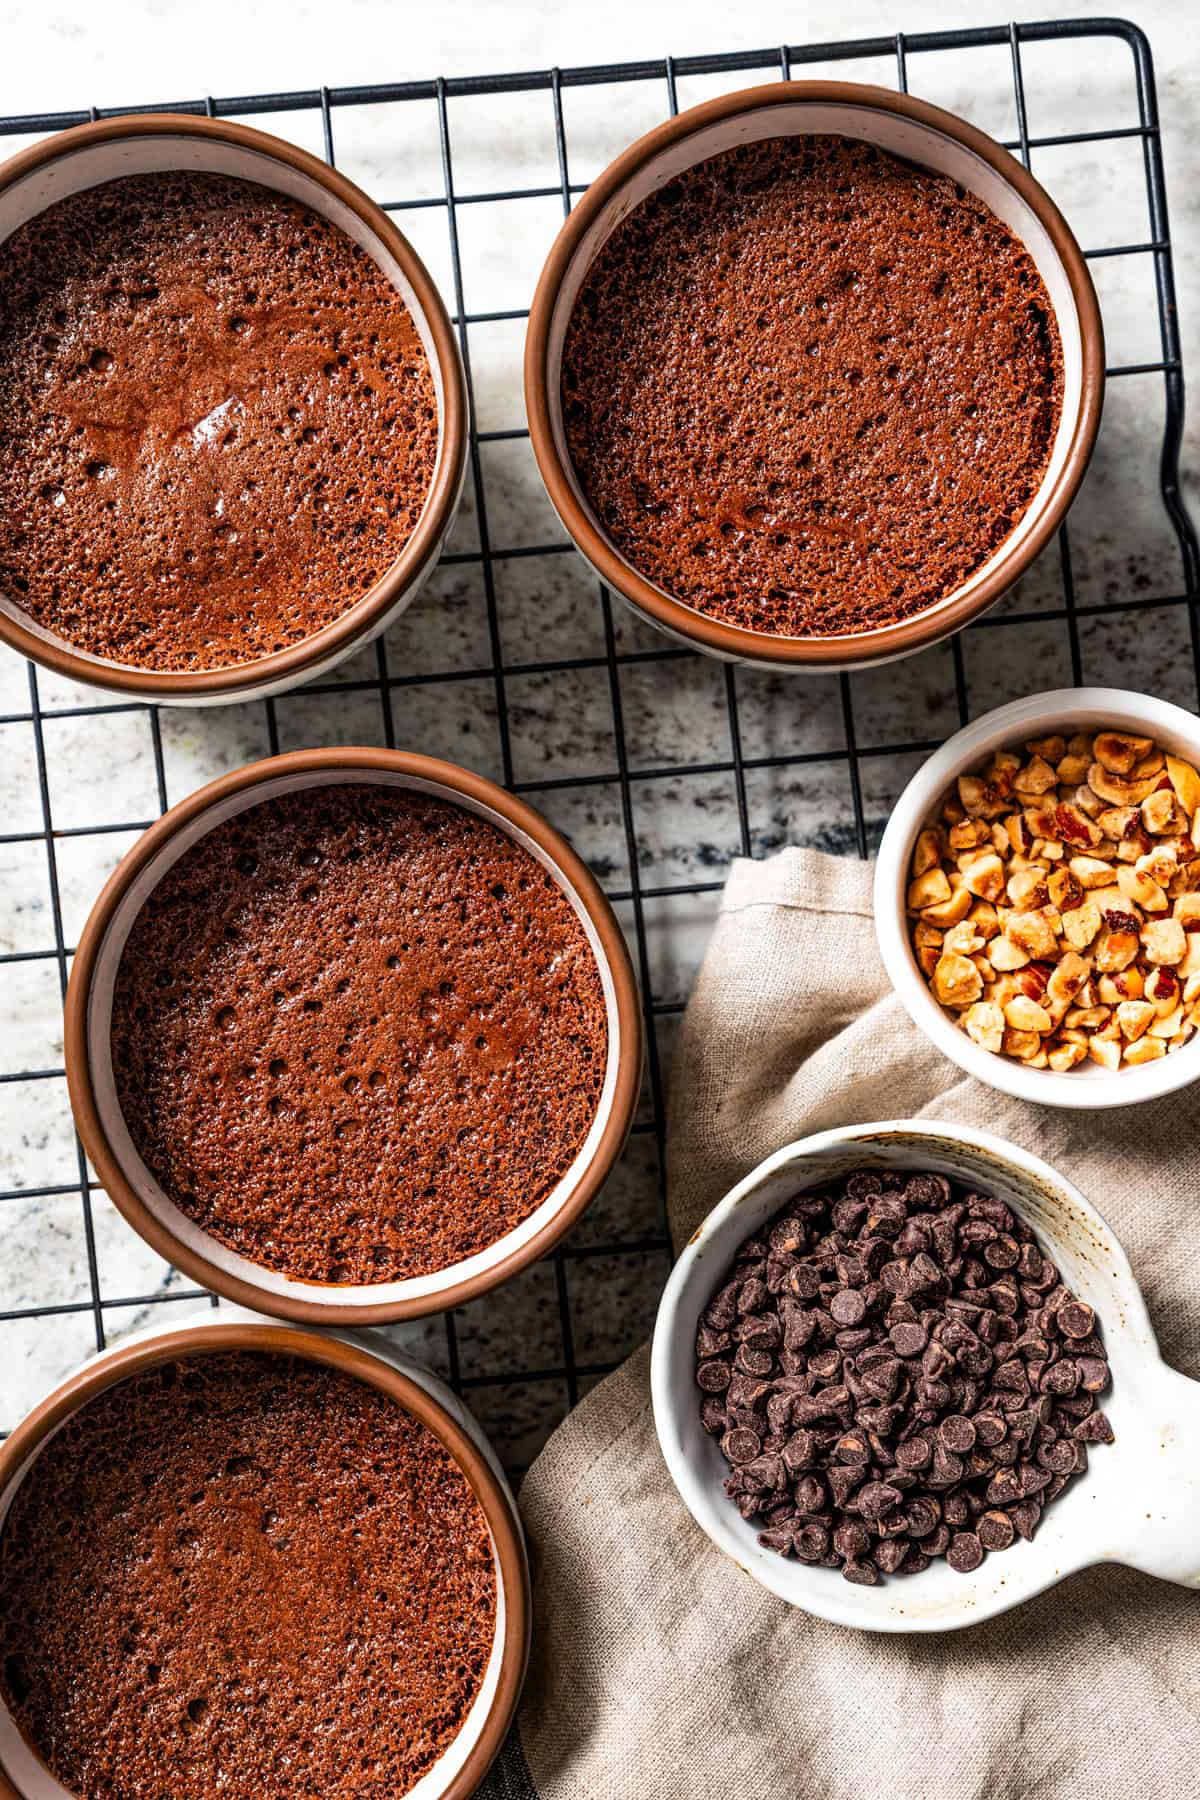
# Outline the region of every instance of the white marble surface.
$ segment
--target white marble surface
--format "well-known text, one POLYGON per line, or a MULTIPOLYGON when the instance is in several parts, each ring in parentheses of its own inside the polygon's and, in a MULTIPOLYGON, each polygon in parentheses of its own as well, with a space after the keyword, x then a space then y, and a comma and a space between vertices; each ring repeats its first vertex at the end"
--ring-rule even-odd
MULTIPOLYGON (((202 8, 151 3, 1 12, 0 114, 175 99, 752 47, 769 44, 987 21, 978 7, 849 3, 837 15, 743 3, 734 13, 703 0, 648 8, 620 0, 592 9, 516 3, 399 10, 382 4, 237 6, 218 0, 202 8)), ((20 1197, 0 1200, 0 1312, 56 1305, 53 1316, 0 1321, 0 1428, 95 1345, 88 1242, 64 1083, 58 1075, 0 1086, 0 1190, 20 1197)), ((97 824, 147 822, 159 807, 150 721, 140 710, 72 717, 92 696, 46 675, 39 682, 54 829, 55 851, 65 942, 72 945, 98 886, 136 832, 96 832, 97 824)), ((1098 455, 1071 520, 1072 561, 1081 604, 1178 592, 1181 566, 1156 490, 1163 382, 1153 374, 1112 383, 1098 455)), ((590 667, 551 676, 510 672, 505 680, 517 782, 599 774, 602 784, 549 791, 541 802, 616 894, 630 889, 608 670, 590 667)), ((502 771, 493 678, 483 577, 477 563, 443 568, 385 645, 392 676, 463 672, 463 680, 393 689, 396 741, 499 775, 502 771)), ((852 853, 854 821, 837 680, 793 681, 742 673, 737 680, 745 755, 828 752, 827 760, 746 777, 755 851, 798 840, 852 853)), ((459 1363, 473 1405, 512 1462, 526 1462, 568 1399, 566 1380, 517 1377, 565 1367, 555 1268, 546 1265, 457 1316, 459 1363)), ((574 1237, 563 1275, 574 1321, 570 1353, 585 1368, 618 1359, 646 1333, 666 1264, 662 1252, 604 1253, 659 1228, 654 1138, 642 1134, 574 1237)), ((720 881, 740 834, 731 773, 633 782, 638 875, 647 888, 720 881)), ((633 770, 730 759, 723 671, 698 659, 624 666, 620 694, 633 770)), ((1139 7, 1156 51, 1186 359, 1198 364, 1197 45, 1188 5, 1139 7)), ((594 583, 571 554, 498 561, 496 601, 505 665, 604 654, 604 626, 594 583)), ((453 101, 448 114, 457 193, 557 183, 551 96, 539 93, 453 101)), ((1125 128, 1137 122, 1129 56, 1122 44, 1028 46, 1023 55, 1031 134, 1125 128)), ((1139 140, 1034 151, 1033 165, 1090 249, 1149 237, 1139 140)), ((557 197, 459 208, 467 311, 522 308, 562 213, 557 197)), ((334 111, 337 163, 383 201, 443 194, 433 103, 334 111)), ((1084 679, 1140 686, 1193 706, 1198 698, 1185 615, 1179 607, 1080 621, 1084 679)), ((958 723, 948 648, 853 680, 859 747, 942 738, 958 723)), ((1049 621, 970 631, 962 641, 971 711, 1071 678, 1067 627, 1049 621)), ((263 707, 162 715, 162 753, 168 801, 269 748, 263 707)), ((105 1301, 103 1324, 111 1339, 160 1314, 184 1285, 94 1195, 94 1256, 105 1301)), ((61 1068, 60 970, 53 959, 0 964, 0 1074, 61 1068)), ((667 109, 665 81, 565 90, 571 181, 582 182, 667 109)), ((1006 138, 1017 135, 1009 56, 1004 48, 910 58, 910 87, 1006 138)), ((483 489, 491 544, 503 548, 560 541, 523 440, 483 446, 483 489)), ((55 941, 42 840, 0 845, 0 951, 41 951, 55 941)), ((647 960, 656 1001, 682 1000, 703 945, 714 897, 671 896, 647 904, 647 960)), ((1149 257, 1094 262, 1114 365, 1160 355, 1149 257)), ((350 687, 340 696, 289 695, 277 704, 280 745, 385 741, 379 693, 350 687)), ((472 325, 469 343, 481 429, 520 427, 520 322, 472 325)), ((20 718, 0 728, 0 833, 41 830, 34 727, 20 718)), ((865 757, 861 769, 867 818, 876 831, 916 757, 865 757)), ((446 210, 436 205, 400 218, 450 296, 446 210)), ((1037 613, 1062 603, 1057 551, 997 611, 1037 613)), ((25 667, 0 653, 0 714, 29 712, 25 667)), ((320 152, 320 116, 314 109, 256 120, 320 152)), ((446 1372, 451 1348, 437 1320, 405 1336, 446 1372)), ((680 80, 681 105, 770 74, 680 80)), ((618 648, 660 649, 663 641, 618 613, 618 648)), ((891 58, 838 65, 846 77, 894 82, 891 58)), ((456 525, 453 548, 478 547, 475 496, 456 525)), ((374 652, 339 671, 341 685, 374 678, 374 652)), ((1195 435, 1187 437, 1184 471, 1200 468, 1195 435)), ((675 1020, 658 1022, 664 1064, 675 1020)), ((1037 5, 1015 8, 1020 20, 1047 16, 1037 5)))

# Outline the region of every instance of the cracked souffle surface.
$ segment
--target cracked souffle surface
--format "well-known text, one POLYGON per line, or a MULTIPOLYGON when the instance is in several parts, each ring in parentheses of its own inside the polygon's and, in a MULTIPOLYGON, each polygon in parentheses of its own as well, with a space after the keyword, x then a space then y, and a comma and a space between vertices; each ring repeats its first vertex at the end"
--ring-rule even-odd
POLYGON ((123 1380, 81 1409, 44 1447, 16 1496, 0 1537, 0 1689, 25 1734, 65 1787, 85 1800, 213 1800, 230 1795, 286 1800, 309 1796, 394 1800, 430 1769, 458 1733, 482 1684, 495 1635, 496 1577, 487 1521, 464 1474, 435 1435, 387 1396, 353 1377, 289 1356, 226 1352, 172 1361, 123 1380))
POLYGON ((235 178, 194 171, 122 177, 61 200, 14 232, 0 247, 0 583, 37 625, 106 660, 166 672, 195 672, 240 664, 291 646, 336 620, 382 576, 413 533, 432 482, 439 439, 433 376, 411 314, 376 264, 337 226, 283 194, 235 178))
POLYGON ((952 181, 849 138, 814 136, 771 139, 731 149, 673 178, 624 218, 595 259, 577 298, 564 345, 561 388, 569 453, 588 503, 616 548, 642 575, 682 602, 729 625, 797 638, 859 632, 904 620, 949 595, 989 559, 1027 512, 1048 467, 1062 406, 1062 351, 1049 297, 1030 256, 988 206, 952 181))
POLYGON ((304 789, 257 805, 216 827, 185 852, 149 895, 124 947, 116 978, 111 1040, 118 1099, 137 1151, 177 1206, 219 1242, 267 1267, 313 1282, 371 1284, 430 1274, 484 1250, 533 1213, 573 1164, 597 1113, 607 1059, 607 1014, 598 966, 578 916, 557 881, 522 847, 480 816, 422 793, 374 783, 304 789))

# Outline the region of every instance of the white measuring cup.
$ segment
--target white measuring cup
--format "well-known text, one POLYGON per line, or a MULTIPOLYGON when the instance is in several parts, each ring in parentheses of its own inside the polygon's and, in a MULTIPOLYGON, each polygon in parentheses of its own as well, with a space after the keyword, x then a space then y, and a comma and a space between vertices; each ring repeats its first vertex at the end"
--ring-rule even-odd
POLYGON ((966 1627, 1019 1604, 1084 1566, 1115 1561, 1186 1586, 1200 1588, 1200 1385, 1163 1362, 1142 1296, 1119 1241, 1082 1194, 1038 1157, 986 1133, 924 1121, 898 1121, 823 1132, 784 1147, 751 1172, 711 1212, 676 1262, 660 1304, 653 1343, 651 1384, 657 1433, 671 1476, 694 1519, 723 1553, 781 1598, 831 1622, 882 1632, 932 1632, 966 1627), (701 1423, 694 1354, 696 1326, 744 1239, 758 1231, 796 1193, 836 1181, 859 1168, 932 1171, 1006 1202, 1034 1230, 1068 1287, 1095 1309, 1107 1348, 1113 1383, 1101 1402, 1113 1426, 1115 1443, 1089 1445, 1089 1465, 1046 1510, 1033 1540, 990 1555, 972 1574, 958 1574, 941 1558, 914 1576, 886 1578, 876 1587, 853 1586, 837 1570, 801 1564, 758 1545, 758 1524, 744 1521, 721 1487, 729 1467, 701 1423))

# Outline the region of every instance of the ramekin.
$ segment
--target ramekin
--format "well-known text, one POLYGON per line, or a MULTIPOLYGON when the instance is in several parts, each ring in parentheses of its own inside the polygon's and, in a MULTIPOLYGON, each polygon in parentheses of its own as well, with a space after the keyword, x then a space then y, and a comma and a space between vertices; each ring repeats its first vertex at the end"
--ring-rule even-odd
POLYGON ((1021 746, 1029 737, 1113 727, 1152 737, 1162 748, 1200 765, 1200 719, 1181 708, 1151 696, 1116 689, 1082 688, 1046 691, 993 710, 954 735, 924 763, 902 793, 890 817, 880 845, 874 881, 874 917, 881 956, 894 989, 916 1025, 942 1051, 968 1073, 1001 1092, 1040 1104, 1092 1110, 1140 1103, 1177 1090, 1200 1078, 1200 1038, 1151 1063, 1109 1071, 1090 1060, 1067 1072, 1031 1069, 1008 1057, 985 1050, 952 1023, 934 997, 914 956, 905 904, 909 865, 917 834, 933 817, 958 775, 975 768, 997 749, 1021 746))
POLYGON ((244 766, 190 795, 147 830, 114 871, 91 911, 76 950, 66 1002, 64 1040, 67 1077, 76 1126, 105 1189, 132 1227, 163 1256, 205 1287, 263 1313, 307 1323, 368 1325, 451 1310, 508 1279, 548 1251, 577 1220, 600 1188, 628 1135, 637 1103, 642 1061, 642 1025, 636 984, 621 930, 600 887, 563 838, 533 809, 481 776, 437 759, 374 748, 340 748, 295 752, 244 766), (607 1006, 608 1058, 597 1116, 570 1169, 529 1218, 486 1249, 431 1275, 370 1285, 340 1286, 305 1281, 268 1269, 223 1246, 184 1215, 152 1176, 132 1143, 118 1103, 111 1059, 110 1027, 114 979, 129 930, 151 890, 185 851, 219 823, 270 798, 303 789, 366 782, 428 793, 486 819, 545 866, 573 906, 595 957, 607 1006))
MULTIPOLYGON (((444 1444, 467 1479, 484 1514, 492 1539, 497 1588, 497 1630, 482 1687, 459 1733, 437 1764, 410 1791, 409 1800, 468 1800, 498 1752, 516 1708, 528 1658, 531 1626, 528 1567, 517 1509, 499 1463, 480 1427, 449 1389, 428 1370, 373 1333, 352 1337, 278 1325, 235 1307, 214 1315, 209 1309, 174 1327, 150 1327, 91 1359, 35 1407, 0 1448, 0 1529, 19 1487, 45 1444, 74 1414, 113 1384, 165 1361, 230 1351, 250 1351, 292 1355, 334 1368, 381 1391, 425 1425, 444 1444)), ((22 1736, 6 1706, 0 1700, 0 1800, 73 1800, 22 1736)))
POLYGON ((885 1633, 946 1631, 977 1624, 1032 1597, 1079 1568, 1116 1561, 1194 1589, 1200 1584, 1195 1518, 1200 1499, 1200 1384, 1163 1363, 1141 1292, 1118 1240, 1083 1195, 1038 1157, 982 1131, 920 1119, 831 1129, 783 1148, 760 1164, 716 1206, 683 1250, 664 1291, 653 1338, 651 1382, 656 1430, 671 1476, 696 1523, 746 1574, 789 1603, 830 1622, 885 1633), (970 1575, 957 1574, 941 1559, 917 1575, 886 1579, 876 1587, 854 1586, 833 1569, 805 1566, 758 1545, 758 1525, 743 1520, 721 1486, 730 1468, 701 1423, 694 1351, 697 1324, 741 1245, 797 1193, 833 1182, 862 1167, 937 1172, 1009 1204, 1035 1232, 1074 1292, 1095 1308, 1112 1370, 1112 1390, 1103 1399, 1116 1442, 1095 1447, 1088 1466, 1046 1511, 1034 1539, 989 1557, 970 1575))
POLYGON ((430 363, 438 411, 438 452, 431 487, 413 535, 379 580, 331 624, 284 650, 242 663, 196 673, 149 670, 97 657, 35 624, 10 595, 0 595, 0 641, 59 675, 151 703, 205 706, 268 697, 325 673, 374 638, 407 607, 437 562, 461 494, 468 449, 466 386, 457 345, 446 309, 426 268, 385 212, 344 176, 291 143, 227 120, 162 113, 116 117, 70 129, 42 141, 0 166, 0 239, 63 198, 116 178, 161 171, 202 171, 245 179, 290 196, 334 223, 371 257, 408 308, 430 363))
POLYGON ((998 144, 959 118, 921 100, 879 87, 831 81, 797 81, 759 86, 714 99, 670 119, 634 143, 591 184, 561 229, 541 275, 534 298, 525 347, 525 395, 532 445, 547 493, 569 536, 597 574, 639 614, 689 646, 721 658, 767 668, 817 672, 873 665, 913 653, 954 633, 986 609, 1017 580, 1052 537, 1078 487, 1092 451, 1101 412, 1105 366, 1101 318, 1090 272, 1067 223, 1041 186, 998 144), (884 151, 949 176, 980 197, 1024 244, 1046 284, 1062 339, 1065 378, 1062 417, 1047 473, 1025 517, 990 559, 962 586, 913 618, 860 633, 794 638, 750 630, 710 618, 643 577, 612 543, 583 495, 568 453, 561 401, 561 359, 565 334, 577 295, 593 260, 618 224, 649 194, 687 169, 735 145, 774 136, 835 134, 872 143, 884 151))

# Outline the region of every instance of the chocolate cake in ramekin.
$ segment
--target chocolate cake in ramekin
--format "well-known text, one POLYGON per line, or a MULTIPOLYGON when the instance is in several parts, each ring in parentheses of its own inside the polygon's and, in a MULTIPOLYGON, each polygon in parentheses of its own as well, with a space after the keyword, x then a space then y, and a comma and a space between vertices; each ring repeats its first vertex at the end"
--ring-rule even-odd
POLYGON ((330 667, 378 633, 411 599, 437 559, 461 489, 466 453, 466 392, 448 315, 425 269, 385 213, 340 174, 286 142, 221 119, 135 114, 80 127, 40 143, 0 167, 0 638, 68 678, 167 703, 200 704, 272 694, 330 667))
POLYGON ((709 653, 772 667, 849 668, 906 654, 957 630, 1011 585, 1052 536, 1084 472, 1098 423, 1104 364, 1099 312, 1083 256, 1049 197, 1005 151, 959 119, 905 95, 847 84, 797 81, 722 97, 674 118, 631 147, 590 187, 560 232, 536 292, 526 346, 526 394, 533 447, 552 502, 573 540, 604 580, 649 620, 709 653))
POLYGON ((629 1132, 641 1071, 641 1031, 636 989, 620 930, 600 889, 567 844, 530 808, 485 780, 433 759, 369 749, 298 752, 241 769, 193 795, 147 832, 119 867, 93 909, 75 957, 66 1021, 68 1077, 78 1125, 109 1194, 152 1245, 207 1285, 258 1309, 305 1320, 361 1323, 454 1307, 545 1253, 595 1194, 629 1132))
POLYGON ((0 1792, 10 1800, 139 1800, 159 1794, 202 1800, 233 1792, 280 1800, 311 1792, 465 1800, 496 1753, 515 1708, 529 1647, 528 1577, 516 1508, 480 1429, 442 1385, 387 1344, 274 1326, 235 1309, 221 1321, 203 1313, 177 1328, 140 1333, 89 1362, 34 1409, 0 1450, 0 1792))

